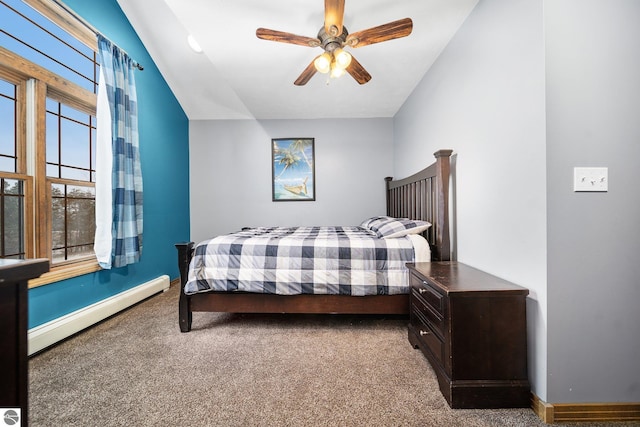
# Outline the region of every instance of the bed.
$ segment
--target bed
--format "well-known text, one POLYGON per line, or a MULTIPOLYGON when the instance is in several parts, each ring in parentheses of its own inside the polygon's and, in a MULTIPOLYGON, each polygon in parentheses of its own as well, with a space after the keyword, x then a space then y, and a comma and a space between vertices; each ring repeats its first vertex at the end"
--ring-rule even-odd
MULTIPOLYGON (((385 227, 398 225, 392 219, 400 219, 403 225, 420 226, 430 260, 450 260, 449 215, 449 183, 451 150, 443 149, 434 153, 435 162, 416 174, 399 180, 386 177, 386 215, 368 218, 358 226, 334 227, 265 227, 249 228, 196 245, 192 242, 176 244, 181 287, 179 302, 179 325, 182 332, 190 332, 193 312, 344 314, 409 314, 408 276, 404 264, 416 260, 388 254, 397 250, 407 252, 406 241, 416 248, 419 243, 414 234, 409 237, 396 238, 385 227), (327 234, 337 234, 338 238, 352 242, 355 247, 340 249, 349 253, 362 252, 376 258, 383 252, 392 258, 354 261, 352 265, 361 264, 392 265, 391 272, 360 273, 332 272, 330 267, 313 273, 311 277, 302 278, 287 271, 289 253, 313 250, 295 263, 313 263, 328 266, 325 250, 317 250, 317 240, 323 240, 327 234), (288 249, 285 257, 281 248, 276 256, 267 256, 272 245, 262 243, 280 241, 286 246, 294 239, 314 242, 295 249, 288 249), (248 273, 238 272, 238 268, 224 268, 262 262, 273 262, 273 270, 248 273), (324 278, 351 273, 358 278, 349 277, 355 286, 326 286, 324 278), (220 259, 219 253, 229 251, 231 261, 225 258, 223 268, 209 269, 205 265, 207 259, 220 259), (295 291, 287 290, 274 283, 274 275, 299 283, 295 291), (377 235, 377 240, 369 244, 367 234, 377 235), (207 278, 200 277, 202 271, 209 271, 207 278), (425 222, 431 226, 424 227, 425 222)), ((415 254, 424 253, 413 248, 415 254)))

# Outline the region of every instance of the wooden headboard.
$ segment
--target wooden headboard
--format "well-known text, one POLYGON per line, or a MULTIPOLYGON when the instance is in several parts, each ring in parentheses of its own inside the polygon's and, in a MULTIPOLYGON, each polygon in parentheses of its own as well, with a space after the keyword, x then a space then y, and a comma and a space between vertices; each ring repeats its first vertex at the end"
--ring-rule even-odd
POLYGON ((423 170, 409 177, 394 181, 392 177, 385 178, 386 184, 387 215, 395 217, 403 217, 431 222, 432 226, 425 232, 425 236, 431 246, 432 260, 436 261, 448 261, 451 257, 451 252, 449 222, 449 193, 450 159, 453 150, 443 149, 433 153, 437 161, 423 170))

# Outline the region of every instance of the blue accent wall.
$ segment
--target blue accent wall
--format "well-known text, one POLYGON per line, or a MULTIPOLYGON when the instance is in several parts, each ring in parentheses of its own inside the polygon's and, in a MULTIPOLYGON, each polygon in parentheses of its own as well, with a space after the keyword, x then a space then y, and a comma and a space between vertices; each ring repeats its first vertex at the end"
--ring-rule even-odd
POLYGON ((115 0, 65 0, 65 4, 126 52, 144 67, 144 71, 136 71, 136 79, 138 103, 140 152, 144 191, 144 225, 142 258, 140 262, 126 267, 98 272, 30 289, 29 294, 29 329, 112 296, 162 275, 168 275, 172 279, 179 277, 174 243, 189 240, 189 125, 187 117, 124 14, 115 0))

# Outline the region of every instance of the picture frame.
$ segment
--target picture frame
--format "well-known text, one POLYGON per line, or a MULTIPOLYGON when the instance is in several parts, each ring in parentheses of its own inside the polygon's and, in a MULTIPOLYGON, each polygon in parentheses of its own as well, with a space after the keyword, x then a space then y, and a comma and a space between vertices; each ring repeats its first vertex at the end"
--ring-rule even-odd
POLYGON ((315 138, 303 137, 305 138, 275 138, 271 140, 272 178, 272 201, 276 202, 283 201, 315 201, 316 196, 315 187, 315 138))

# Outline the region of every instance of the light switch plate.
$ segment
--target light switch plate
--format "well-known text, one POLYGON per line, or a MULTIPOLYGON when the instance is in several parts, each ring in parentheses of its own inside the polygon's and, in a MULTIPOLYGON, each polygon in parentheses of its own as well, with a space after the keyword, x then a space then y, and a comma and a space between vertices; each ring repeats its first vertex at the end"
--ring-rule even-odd
POLYGON ((608 167, 574 167, 574 192, 608 192, 608 167))

